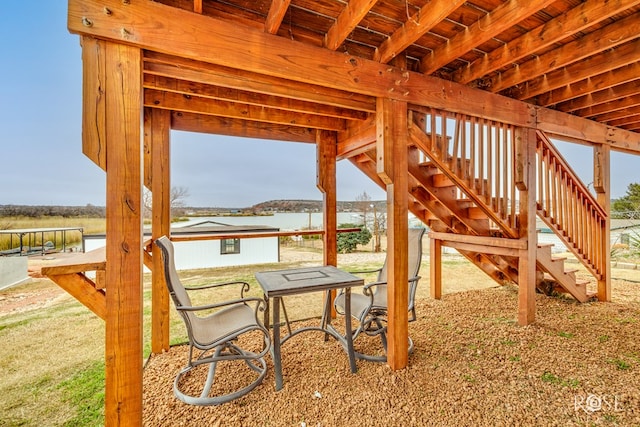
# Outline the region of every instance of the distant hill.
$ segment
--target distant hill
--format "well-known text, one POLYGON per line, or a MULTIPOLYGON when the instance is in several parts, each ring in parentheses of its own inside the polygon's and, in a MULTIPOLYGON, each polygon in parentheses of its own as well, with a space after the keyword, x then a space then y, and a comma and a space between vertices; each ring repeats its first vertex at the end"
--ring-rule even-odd
MULTIPOLYGON (((270 200, 254 205, 252 209, 265 212, 271 211, 278 212, 308 212, 306 211, 318 212, 322 211, 323 207, 322 201, 316 200, 270 200)), ((337 201, 337 211, 344 212, 361 211, 363 202, 359 201, 337 201)), ((384 207, 386 202, 374 201, 370 201, 367 203, 376 205, 376 210, 384 207)))
MULTIPOLYGON (((226 214, 249 215, 270 214, 276 212, 321 212, 323 204, 321 200, 271 200, 262 202, 250 207, 239 208, 201 207, 187 207, 179 209, 187 216, 201 216, 226 214)), ((18 216, 33 217, 53 216, 68 217, 91 217, 104 218, 106 214, 106 207, 89 205, 83 206, 13 205, 0 205, 0 217, 18 216)), ((377 210, 381 212, 386 209, 386 201, 337 201, 337 208, 338 212, 357 212, 365 209, 370 210, 370 206, 363 207, 363 203, 369 205, 373 204, 377 210)))
MULTIPOLYGON (((278 212, 321 212, 323 208, 322 200, 302 200, 284 199, 282 200, 272 200, 259 203, 250 207, 242 208, 222 208, 200 207, 189 207, 184 209, 187 215, 200 216, 229 214, 242 215, 253 215, 268 214, 278 212)), ((337 210, 340 212, 355 212, 362 211, 364 202, 358 201, 337 201, 337 210)), ((367 201, 368 205, 374 204, 377 210, 382 211, 386 209, 386 201, 367 201)), ((366 206, 367 210, 371 209, 370 206, 366 206)))

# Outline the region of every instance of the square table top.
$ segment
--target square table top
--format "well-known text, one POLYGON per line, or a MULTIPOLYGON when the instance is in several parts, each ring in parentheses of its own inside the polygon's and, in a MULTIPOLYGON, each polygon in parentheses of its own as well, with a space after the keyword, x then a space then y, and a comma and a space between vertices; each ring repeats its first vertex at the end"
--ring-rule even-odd
POLYGON ((259 272, 255 275, 267 298, 275 297, 342 288, 356 286, 361 286, 365 283, 363 279, 333 266, 317 266, 313 267, 307 267, 259 272))

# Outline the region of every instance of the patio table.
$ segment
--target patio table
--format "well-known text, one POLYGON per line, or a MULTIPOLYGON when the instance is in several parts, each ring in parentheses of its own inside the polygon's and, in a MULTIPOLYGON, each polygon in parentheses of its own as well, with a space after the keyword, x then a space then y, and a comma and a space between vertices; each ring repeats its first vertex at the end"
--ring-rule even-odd
POLYGON ((350 310, 351 286, 363 286, 364 280, 350 273, 341 270, 333 266, 318 266, 259 272, 255 275, 258 282, 263 289, 265 301, 267 305, 264 316, 265 320, 265 326, 269 326, 269 307, 272 306, 273 316, 273 338, 272 353, 274 365, 276 390, 281 390, 283 383, 280 345, 301 331, 318 330, 325 333, 325 338, 330 335, 340 342, 348 355, 350 367, 352 374, 357 371, 353 346, 350 310), (288 333, 285 337, 280 338, 280 309, 282 297, 320 291, 326 291, 324 307, 321 322, 319 327, 312 326, 300 328, 292 331, 285 311, 285 315, 288 333), (345 288, 345 336, 341 335, 331 324, 331 290, 345 288), (272 299, 274 304, 269 304, 272 299))

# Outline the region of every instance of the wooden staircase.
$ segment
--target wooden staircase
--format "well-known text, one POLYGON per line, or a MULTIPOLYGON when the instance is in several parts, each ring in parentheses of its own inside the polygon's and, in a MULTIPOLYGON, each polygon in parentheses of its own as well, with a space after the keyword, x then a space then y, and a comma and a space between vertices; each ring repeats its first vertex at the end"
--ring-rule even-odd
MULTIPOLYGON (((512 126, 461 115, 453 115, 433 109, 425 112, 410 113, 409 130, 408 163, 410 211, 436 232, 468 236, 467 242, 472 242, 474 238, 494 238, 496 242, 519 239, 520 221, 517 202, 522 178, 516 167, 518 149, 512 126)), ((602 247, 606 214, 543 133, 537 133, 536 169, 537 181, 536 204, 537 214, 597 279, 601 279, 604 271, 602 247)), ((581 302, 591 299, 586 288, 586 282, 577 280, 575 271, 566 268, 565 259, 552 256, 551 245, 539 244, 536 252, 537 288, 547 294, 557 291, 568 293, 581 302)), ((518 282, 518 256, 515 250, 498 250, 488 253, 458 239, 457 250, 499 283, 518 282)), ((376 174, 375 150, 354 155, 350 160, 367 175, 384 187, 376 174)))

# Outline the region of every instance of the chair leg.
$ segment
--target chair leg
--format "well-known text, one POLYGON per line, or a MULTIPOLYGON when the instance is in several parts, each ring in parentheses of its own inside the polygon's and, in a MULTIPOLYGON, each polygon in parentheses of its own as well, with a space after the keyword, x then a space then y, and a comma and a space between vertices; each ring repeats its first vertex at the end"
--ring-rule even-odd
POLYGON ((261 383, 266 375, 267 369, 266 362, 263 355, 243 350, 230 343, 217 347, 213 355, 199 359, 190 363, 189 365, 179 372, 174 381, 174 395, 183 402, 188 404, 200 406, 207 406, 218 405, 229 402, 243 396, 248 393, 261 383), (227 360, 239 360, 242 359, 249 368, 258 374, 256 378, 248 385, 236 391, 222 395, 214 396, 209 396, 212 387, 215 382, 215 375, 217 364, 222 361, 227 360), (193 369, 204 364, 209 364, 206 381, 198 397, 182 389, 181 388, 181 381, 185 375, 193 369), (226 354, 222 352, 226 349, 230 351, 226 354))

